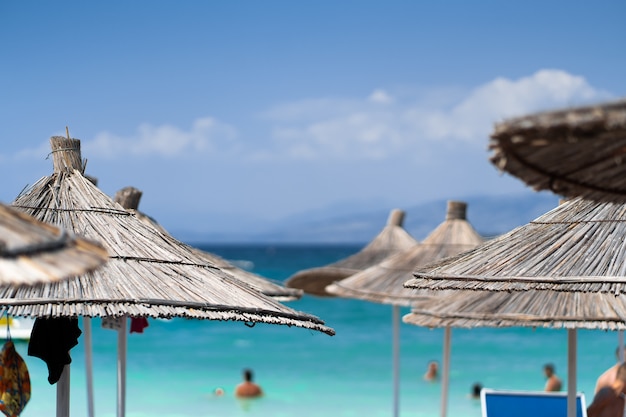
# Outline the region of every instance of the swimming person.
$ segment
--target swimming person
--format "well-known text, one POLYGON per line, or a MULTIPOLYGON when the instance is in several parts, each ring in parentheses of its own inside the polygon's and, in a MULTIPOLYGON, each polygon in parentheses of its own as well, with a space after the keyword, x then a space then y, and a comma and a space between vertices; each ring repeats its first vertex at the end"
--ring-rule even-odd
POLYGON ((429 381, 435 381, 438 377, 438 362, 436 361, 430 361, 428 365, 427 370, 423 377, 424 380, 429 381))
POLYGON ((626 364, 622 363, 617 369, 616 379, 609 385, 603 386, 596 394, 592 402, 587 409, 587 413, 588 417, 621 417, 625 414, 626 382, 626 364))
POLYGON ((556 376, 555 372, 555 368, 553 364, 545 364, 543 370, 544 368, 544 373, 547 379, 544 390, 548 392, 560 391, 562 387, 562 383, 560 379, 556 376))
POLYGON ((259 385, 253 382, 253 375, 252 370, 248 369, 244 369, 243 373, 244 381, 237 386, 235 390, 235 396, 242 398, 253 398, 262 396, 263 394, 262 390, 259 385))
POLYGON ((470 398, 475 399, 480 399, 481 389, 482 391, 482 386, 480 383, 476 383, 472 385, 471 389, 470 398))

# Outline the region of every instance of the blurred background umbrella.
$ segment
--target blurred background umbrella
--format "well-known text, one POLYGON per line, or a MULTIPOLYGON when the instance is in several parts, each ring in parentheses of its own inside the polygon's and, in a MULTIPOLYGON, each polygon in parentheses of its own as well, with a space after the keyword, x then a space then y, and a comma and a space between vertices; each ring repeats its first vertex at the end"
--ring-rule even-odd
MULTIPOLYGON (((390 257, 377 264, 340 281, 335 282, 327 287, 327 292, 339 296, 392 305, 393 347, 393 416, 399 416, 399 374, 400 370, 399 349, 399 314, 400 306, 408 306, 417 301, 428 297, 428 294, 405 288, 402 284, 410 279, 415 268, 474 248, 484 241, 466 219, 467 203, 458 201, 448 201, 445 220, 420 243, 413 246, 390 257)), ((447 374, 449 345, 451 336, 449 328, 446 328, 444 340, 444 355, 443 368, 444 380, 442 384, 443 398, 447 398, 447 374)))
POLYGON ((301 289, 308 294, 319 296, 334 296, 326 291, 326 287, 334 282, 348 277, 367 268, 375 265, 392 255, 414 246, 418 242, 402 227, 405 214, 403 210, 393 209, 390 214, 386 225, 380 233, 367 245, 354 255, 325 266, 312 268, 299 271, 287 279, 285 284, 289 287, 301 289))
MULTIPOLYGON (((191 248, 196 254, 236 278, 247 283, 252 287, 261 293, 274 299, 281 302, 298 300, 302 297, 303 291, 295 288, 288 288, 267 278, 258 275, 236 266, 217 255, 195 248, 191 248)), ((139 219, 154 227, 164 234, 169 234, 155 219, 147 215, 138 209, 142 194, 140 190, 134 187, 124 187, 115 194, 114 200, 133 213, 139 219)))

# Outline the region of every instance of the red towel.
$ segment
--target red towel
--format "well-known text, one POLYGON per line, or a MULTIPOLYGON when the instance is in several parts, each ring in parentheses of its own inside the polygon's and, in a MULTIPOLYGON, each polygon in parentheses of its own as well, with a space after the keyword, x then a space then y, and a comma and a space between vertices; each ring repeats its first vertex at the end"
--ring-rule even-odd
POLYGON ((144 317, 131 317, 130 333, 143 333, 143 331, 149 324, 148 325, 148 320, 144 317))

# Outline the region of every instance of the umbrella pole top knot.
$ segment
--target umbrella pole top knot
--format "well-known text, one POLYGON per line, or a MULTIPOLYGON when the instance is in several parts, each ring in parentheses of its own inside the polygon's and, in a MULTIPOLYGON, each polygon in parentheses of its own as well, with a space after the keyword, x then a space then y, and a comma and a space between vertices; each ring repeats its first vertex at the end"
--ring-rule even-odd
POLYGON ((388 226, 397 226, 402 227, 404 221, 405 213, 403 210, 397 209, 393 209, 390 213, 387 223, 388 226))
POLYGON ((462 220, 466 220, 467 203, 459 201, 447 201, 447 209, 446 220, 456 220, 454 219, 462 220))
POLYGON ((54 136, 50 138, 51 149, 51 153, 53 161, 53 168, 55 173, 66 171, 78 170, 82 173, 84 172, 85 164, 81 158, 80 140, 61 136, 54 136))
POLYGON ((130 186, 120 189, 115 195, 114 200, 121 205, 126 209, 130 209, 137 210, 143 192, 136 188, 130 186))

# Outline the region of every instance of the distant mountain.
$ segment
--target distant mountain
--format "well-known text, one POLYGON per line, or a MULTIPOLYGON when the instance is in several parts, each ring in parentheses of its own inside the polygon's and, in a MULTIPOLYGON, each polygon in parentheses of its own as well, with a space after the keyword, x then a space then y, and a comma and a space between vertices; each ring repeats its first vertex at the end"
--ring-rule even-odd
MULTIPOLYGON (((445 219, 447 200, 437 200, 406 208, 394 207, 364 210, 355 209, 352 213, 344 210, 339 215, 336 210, 320 211, 299 214, 271 224, 258 224, 256 228, 239 229, 228 233, 204 231, 173 233, 176 237, 187 242, 220 243, 363 243, 368 242, 379 233, 386 223, 391 209, 400 208, 406 212, 404 227, 413 236, 419 240, 424 238, 445 219)), ((460 200, 468 203, 467 218, 482 236, 493 236, 507 232, 532 220, 557 206, 559 198, 549 193, 530 193, 521 195, 497 196, 471 196, 460 200)))

